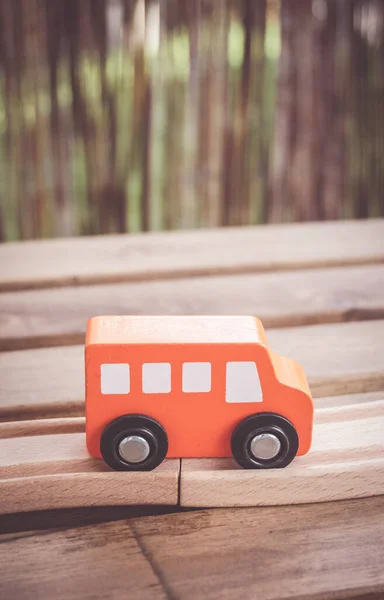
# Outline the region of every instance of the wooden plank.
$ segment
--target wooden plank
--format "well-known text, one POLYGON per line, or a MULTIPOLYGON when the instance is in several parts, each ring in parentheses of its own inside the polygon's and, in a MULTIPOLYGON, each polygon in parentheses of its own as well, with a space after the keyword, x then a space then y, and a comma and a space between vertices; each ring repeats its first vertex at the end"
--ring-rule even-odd
POLYGON ((109 236, 14 243, 3 245, 0 249, 0 291, 70 285, 153 279, 208 274, 252 272, 276 270, 379 263, 384 262, 384 220, 367 220, 283 225, 273 225, 224 229, 109 236))
POLYGON ((307 373, 313 395, 317 397, 354 393, 376 391, 384 389, 384 320, 374 322, 349 323, 332 325, 322 325, 292 328, 288 330, 269 330, 268 335, 269 343, 279 354, 296 358, 303 366, 307 373))
POLYGON ((383 391, 377 391, 377 392, 346 394, 335 396, 328 396, 316 398, 316 408, 318 409, 318 413, 322 412, 326 413, 327 410, 333 410, 339 407, 347 407, 352 409, 353 406, 362 403, 372 403, 383 398, 383 391))
MULTIPOLYGON (((0 439, 24 436, 45 435, 60 433, 80 433, 85 431, 85 417, 68 417, 66 418, 53 418, 4 422, 0 422, 0 439)), ((329 420, 330 416, 336 414, 339 410, 343 410, 344 418, 349 413, 353 419, 356 410, 360 410, 360 404, 364 402, 365 412, 370 414, 376 412, 376 407, 383 398, 383 391, 378 392, 341 395, 342 396, 321 397, 316 399, 316 417, 319 423, 329 420)))
POLYGON ((86 450, 84 433, 72 433, 74 427, 84 427, 83 420, 62 419, 52 420, 46 423, 37 421, 0 424, 0 512, 5 513, 78 506, 137 504, 177 504, 179 491, 182 506, 239 506, 306 503, 384 494, 384 391, 379 399, 366 399, 363 395, 359 404, 345 397, 344 404, 316 409, 313 447, 308 455, 298 458, 285 470, 251 471, 242 469, 231 459, 182 459, 180 474, 178 460, 168 460, 151 473, 114 473, 100 460, 91 459, 86 450))
POLYGON ((384 318, 384 266, 371 266, 309 270, 292 272, 192 278, 175 281, 158 281, 91 286, 4 293, 0 295, 1 330, 0 335, 0 351, 82 343, 87 319, 98 314, 255 314, 261 319, 266 327, 280 327, 318 323, 384 318))
POLYGON ((0 420, 10 420, 34 418, 45 418, 53 416, 76 416, 84 414, 84 349, 81 345, 72 347, 31 350, 7 353, 0 353, 0 376, 2 383, 0 390, 0 420))
MULTIPOLYGON (((377 391, 384 388, 384 320, 374 322, 370 321, 270 330, 268 336, 272 348, 279 353, 297 359, 306 370, 313 394, 317 397, 353 393, 377 391)), ((84 382, 83 347, 79 346, 29 350, 0 353, 0 375, 1 379, 0 400, 0 421, 34 418, 47 418, 55 416, 78 416, 83 414, 84 382)))
POLYGON ((167 460, 154 471, 147 473, 143 472, 131 473, 112 472, 102 460, 92 459, 87 453, 84 433, 61 433, 21 437, 12 437, 0 440, 0 513, 8 513, 85 506, 155 504, 172 505, 178 504, 178 481, 180 465, 180 460, 167 460))
MULTIPOLYGON (((5 598, 54 598, 68 600, 82 598, 161 598, 187 600, 202 598, 206 600, 242 600, 246 598, 262 598, 266 600, 320 600, 353 599, 380 600, 384 594, 384 573, 381 562, 384 548, 383 498, 371 498, 357 501, 301 506, 195 511, 107 523, 58 531, 18 533, 0 536, 0 597, 5 598)), ((62 513, 57 513, 57 520, 61 523, 62 513)))
MULTIPOLYGON (((380 409, 383 396, 383 391, 363 394, 354 394, 328 397, 316 399, 316 423, 322 423, 327 422, 335 419, 341 410, 342 411, 344 420, 356 418, 357 412, 361 410, 361 404, 364 403, 364 412, 366 416, 375 416, 380 409)), ((81 433, 85 431, 85 417, 68 417, 66 418, 60 418, 42 419, 0 422, 0 439, 25 436, 48 435, 62 433, 81 433)))
POLYGON ((21 437, 25 437, 41 435, 47 435, 67 433, 83 433, 85 430, 85 417, 75 417, 73 418, 60 418, 13 421, 2 423, 0 421, 0 439, 7 439, 21 437))
POLYGON ((0 512, 4 514, 30 511, 59 509, 88 506, 167 505, 177 505, 178 477, 179 461, 167 461, 155 471, 150 474, 144 472, 132 474, 123 480, 122 473, 81 472, 44 475, 34 475, 23 477, 11 477, 1 480, 0 512))
POLYGON ((183 459, 182 464, 180 484, 180 500, 182 506, 204 507, 245 506, 322 502, 352 498, 358 498, 384 494, 384 400, 374 402, 371 408, 363 404, 352 412, 340 409, 332 412, 328 411, 327 419, 316 418, 313 443, 310 453, 303 457, 298 457, 286 468, 281 470, 259 471, 240 470, 233 459, 183 459))
MULTIPOLYGON (((361 404, 356 402, 339 405, 340 399, 347 399, 352 397, 347 395, 330 398, 326 399, 335 401, 335 406, 317 408, 315 415, 315 424, 322 424, 334 421, 352 421, 361 418, 362 414, 365 418, 381 418, 384 413, 384 408, 382 400, 384 393, 380 391, 380 398, 373 400, 369 400, 370 394, 359 394, 361 404)), ((316 399, 316 405, 320 399, 316 399)), ((65 423, 67 419, 61 420, 65 423)), ((357 395, 353 396, 355 400, 357 395)), ((1 431, 1 423, 0 425, 0 433, 1 431)))
POLYGON ((74 598, 101 599, 123 597, 129 597, 146 600, 150 598, 157 600, 165 600, 167 596, 160 581, 147 558, 144 554, 133 530, 124 522, 118 523, 106 523, 62 531, 15 535, 0 536, 0 561, 2 565, 0 576, 0 597, 5 599, 52 598, 59 600, 74 598), (116 596, 118 589, 121 595, 116 596))
POLYGON ((292 507, 208 510, 134 520, 134 526, 144 548, 170 591, 169 597, 185 600, 200 598, 207 600, 243 600, 247 598, 261 598, 265 600, 331 600, 349 598, 379 600, 384 597, 384 572, 382 561, 384 550, 384 497, 364 500, 292 507))

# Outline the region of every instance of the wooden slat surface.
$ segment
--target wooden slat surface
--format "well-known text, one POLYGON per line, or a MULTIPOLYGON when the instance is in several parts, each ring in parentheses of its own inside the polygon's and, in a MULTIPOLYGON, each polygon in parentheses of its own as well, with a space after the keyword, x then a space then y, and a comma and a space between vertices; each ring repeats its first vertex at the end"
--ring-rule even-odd
MULTIPOLYGON (((333 421, 342 411, 342 416, 344 420, 355 419, 361 410, 361 405, 364 404, 364 414, 367 416, 375 416, 380 408, 384 392, 378 392, 364 393, 325 397, 316 398, 316 423, 321 423, 333 421)), ((85 417, 64 417, 62 418, 40 419, 0 422, 0 439, 3 439, 23 436, 50 435, 58 433, 81 433, 85 431, 85 417)))
POLYGON ((383 391, 379 391, 375 392, 363 393, 350 394, 316 398, 316 407, 318 410, 318 416, 323 413, 325 414, 329 412, 329 410, 338 410, 338 407, 343 406, 343 407, 347 406, 351 408, 355 405, 358 405, 363 402, 372 403, 381 399, 383 395, 383 391))
POLYGON ((181 485, 180 496, 182 506, 246 506, 319 502, 384 494, 384 400, 374 402, 371 406, 363 404, 352 412, 347 410, 344 421, 344 410, 329 412, 324 423, 320 423, 318 417, 314 430, 314 438, 310 453, 303 457, 299 457, 288 467, 282 470, 260 471, 240 471, 233 459, 187 459, 182 461, 181 485))
MULTIPOLYGON (((22 470, 18 465, 12 470, 10 466, 6 469, 0 467, 0 514, 6 514, 40 510, 65 509, 74 507, 95 506, 161 505, 176 506, 178 502, 178 482, 180 462, 175 459, 164 462, 156 471, 131 473, 106 472, 102 465, 89 465, 89 469, 80 461, 74 461, 74 465, 70 466, 68 459, 64 458, 62 464, 49 464, 50 473, 47 473, 48 465, 43 469, 40 463, 35 466, 24 462, 22 466, 26 476, 16 474, 22 470), (10 475, 4 474, 7 469, 10 475)), ((68 449, 73 450, 73 439, 65 440, 68 449)), ((57 439, 49 441, 56 443, 57 439)), ((20 437, 16 440, 20 443, 20 437)))
POLYGON ((187 278, 174 281, 158 281, 74 287, 6 293, 0 294, 0 351, 45 346, 83 344, 86 321, 93 315, 107 314, 256 314, 263 322, 265 327, 278 327, 355 320, 384 318, 384 265, 336 268, 247 275, 187 278))
POLYGON ((358 397, 340 396, 336 406, 329 406, 330 399, 316 410, 313 446, 309 455, 297 458, 287 469, 255 472, 241 469, 230 459, 182 459, 180 474, 178 460, 167 461, 152 473, 113 473, 102 461, 90 458, 85 448, 85 434, 72 432, 84 428, 84 419, 59 419, 46 422, 25 422, 0 424, 0 513, 43 509, 122 504, 177 504, 179 496, 181 506, 245 506, 307 503, 384 494, 384 391, 379 395, 362 395, 358 397))
POLYGON ((19 421, 0 422, 0 439, 9 439, 19 437, 27 437, 41 435, 48 435, 68 433, 84 433, 85 429, 85 417, 67 417, 63 418, 41 419, 28 420, 26 419, 19 421))
POLYGON ((359 222, 353 221, 249 227, 216 230, 95 237, 56 240, 3 245, 0 249, 0 290, 7 290, 116 281, 122 281, 207 274, 248 272, 253 271, 293 269, 334 265, 351 265, 384 262, 384 220, 368 220, 359 222))
POLYGON ((0 597, 4 599, 50 599, 62 600, 67 598, 98 599, 128 597, 146 600, 150 598, 156 600, 165 600, 167 596, 150 563, 144 554, 133 529, 124 524, 105 523, 100 525, 59 532, 27 534, 0 538, 0 561, 2 565, 0 580, 0 597))
POLYGON ((54 434, 14 437, 0 439, 0 513, 6 513, 85 506, 156 504, 176 505, 178 501, 178 485, 180 461, 175 459, 166 461, 157 469, 149 473, 124 473, 111 471, 103 461, 92 459, 87 453, 84 433, 57 433, 54 434))
POLYGON ((322 325, 292 328, 287 330, 268 330, 268 339, 271 347, 280 354, 294 358, 303 365, 309 378, 312 392, 315 397, 333 395, 375 391, 384 389, 384 320, 373 322, 350 323, 330 325, 322 325))
POLYGON ((189 600, 197 598, 228 600, 241 599, 286 600, 358 598, 383 598, 384 572, 382 565, 382 554, 384 531, 384 497, 367 501, 329 503, 311 506, 252 509, 210 510, 178 515, 135 520, 134 525, 143 545, 170 592, 168 597, 189 600))
MULTIPOLYGON (((67 418, 83 413, 83 351, 81 346, 56 347, 12 352, 8 350, 44 345, 81 343, 85 320, 92 313, 257 313, 270 327, 291 327, 267 332, 273 350, 296 358, 306 368, 316 400, 314 451, 279 473, 287 484, 283 489, 271 472, 263 475, 263 483, 268 479, 269 499, 261 486, 248 485, 262 475, 236 470, 244 493, 239 494, 239 479, 234 487, 234 468, 229 469, 225 490, 220 479, 224 470, 199 469, 183 460, 181 478, 182 501, 196 505, 212 504, 220 488, 227 503, 266 502, 307 501, 383 493, 383 441, 384 339, 383 298, 384 220, 266 227, 34 242, 0 246, 0 350, 0 422, 0 455, 0 503, 8 523, 7 530, 44 526, 44 518, 9 515, 9 511, 57 507, 49 513, 52 527, 71 525, 67 506, 95 505, 84 512, 84 520, 102 509, 105 518, 118 518, 141 507, 117 508, 118 503, 172 502, 177 512, 179 465, 167 462, 157 471, 133 479, 125 473, 109 473, 101 462, 90 459, 84 449, 84 418, 67 418), (62 415, 65 419, 37 420, 62 415), (98 505, 111 504, 110 510, 98 505)), ((250 598, 281 599, 383 598, 384 496, 311 505, 205 510, 60 531, 0 536, 0 598, 87 598, 123 597, 182 599, 250 598)))
POLYGON ((383 599, 384 571, 382 567, 382 552, 384 536, 384 497, 377 498, 302 506, 197 511, 107 523, 67 530, 11 534, 0 536, 0 597, 24 600, 31 598, 54 598, 58 600, 120 598, 183 600, 239 600, 259 598, 266 600, 290 600, 383 599))
MULTIPOLYGON (((302 364, 306 371, 313 393, 316 397, 343 394, 374 391, 384 389, 384 321, 380 320, 269 330, 268 337, 271 347, 278 353, 294 358, 302 364)), ((0 353, 0 375, 2 384, 0 390, 0 421, 24 418, 45 418, 53 416, 75 416, 83 413, 84 386, 83 346, 71 346, 0 353)))

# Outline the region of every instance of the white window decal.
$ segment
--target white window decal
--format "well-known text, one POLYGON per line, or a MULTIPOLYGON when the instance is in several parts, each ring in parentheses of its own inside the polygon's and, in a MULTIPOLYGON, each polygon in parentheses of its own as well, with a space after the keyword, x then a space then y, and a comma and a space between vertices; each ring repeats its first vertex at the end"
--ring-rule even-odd
POLYGON ((105 395, 116 394, 128 394, 130 391, 130 369, 128 364, 122 364, 117 363, 113 364, 101 364, 101 393, 105 395))
POLYGON ((182 367, 182 391, 187 393, 208 392, 211 390, 211 363, 207 362, 185 362, 182 367))
POLYGON ((142 367, 142 388, 143 392, 148 394, 155 393, 169 393, 171 390, 171 367, 170 363, 144 363, 142 367))
POLYGON ((226 365, 226 402, 231 403, 254 402, 262 402, 262 391, 259 376, 255 362, 251 361, 228 362, 226 365))

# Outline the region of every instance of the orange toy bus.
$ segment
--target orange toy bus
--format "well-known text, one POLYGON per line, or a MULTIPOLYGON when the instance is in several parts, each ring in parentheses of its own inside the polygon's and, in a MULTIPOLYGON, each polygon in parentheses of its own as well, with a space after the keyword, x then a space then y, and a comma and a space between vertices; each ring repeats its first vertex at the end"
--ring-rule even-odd
POLYGON ((280 357, 269 349, 261 322, 255 317, 209 316, 103 316, 90 319, 87 326, 85 354, 86 378, 86 438, 88 451, 94 458, 101 458, 115 470, 141 471, 155 469, 165 458, 232 457, 243 467, 250 469, 279 468, 287 466, 295 456, 307 453, 311 445, 314 407, 305 374, 301 367, 291 359, 280 357))

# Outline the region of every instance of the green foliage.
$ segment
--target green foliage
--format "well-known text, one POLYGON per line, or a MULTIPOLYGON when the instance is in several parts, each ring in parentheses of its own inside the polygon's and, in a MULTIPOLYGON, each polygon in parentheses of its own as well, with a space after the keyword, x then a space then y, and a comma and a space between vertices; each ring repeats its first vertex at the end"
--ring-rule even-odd
MULTIPOLYGON (((38 0, 39 16, 33 28, 26 27, 22 41, 5 34, 30 18, 27 3, 19 3, 23 14, 5 9, 0 20, 0 33, 5 45, 0 58, 0 193, 3 228, 0 235, 5 240, 32 237, 150 229, 259 222, 268 219, 269 205, 276 197, 276 184, 272 176, 283 140, 278 117, 292 124, 292 118, 285 112, 284 98, 292 92, 297 106, 306 93, 306 84, 291 74, 301 69, 305 61, 323 65, 324 56, 297 56, 283 96, 279 95, 279 62, 289 43, 296 43, 306 26, 308 36, 315 28, 298 19, 285 30, 275 0, 259 1, 254 23, 244 23, 244 10, 256 10, 255 0, 236 0, 230 3, 194 0, 185 11, 185 2, 170 2, 165 20, 161 21, 159 53, 150 48, 142 34, 146 25, 132 9, 112 34, 108 33, 107 2, 100 2, 96 12, 92 0, 68 0, 64 3, 38 0), (55 37, 46 27, 46 10, 56 24, 55 37), (281 35, 294 36, 284 46, 281 35)), ((333 93, 344 111, 341 143, 346 149, 336 179, 345 179, 343 216, 383 215, 382 189, 383 173, 380 140, 384 136, 382 52, 384 41, 372 45, 356 27, 349 44, 357 43, 352 55, 359 58, 350 78, 347 56, 343 69, 333 80, 324 72, 324 89, 313 101, 312 112, 334 110, 335 104, 325 105, 333 93), (350 94, 338 98, 339 75, 351 84, 350 94)), ((304 138, 307 114, 296 112, 290 143, 304 138)), ((285 205, 282 214, 292 217, 295 213, 292 199, 283 186, 280 201, 285 205)), ((332 22, 326 23, 322 34, 324 43, 339 43, 332 36, 332 22)), ((284 177, 291 176, 290 153, 282 168, 284 177)), ((2 6, 11 8, 13 0, 2 0, 2 6)), ((308 5, 296 5, 297 16, 308 5)), ((343 5, 343 11, 353 11, 352 5, 343 5)), ((322 147, 321 130, 316 148, 322 147)), ((307 203, 323 201, 308 197, 307 203)), ((384 11, 377 6, 378 18, 384 11)), ((325 161, 325 150, 318 157, 325 161)))

